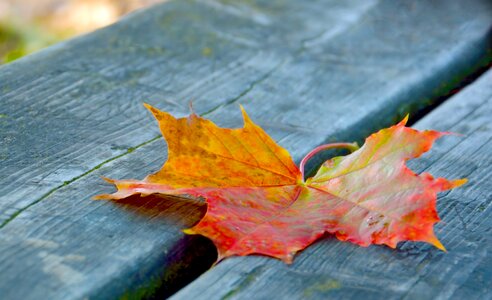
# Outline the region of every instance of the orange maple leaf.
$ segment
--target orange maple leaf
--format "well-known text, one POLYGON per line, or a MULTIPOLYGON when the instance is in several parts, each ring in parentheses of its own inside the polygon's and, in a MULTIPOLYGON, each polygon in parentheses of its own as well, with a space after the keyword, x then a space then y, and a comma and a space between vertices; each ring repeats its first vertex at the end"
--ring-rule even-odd
POLYGON ((220 128, 210 121, 202 118, 193 113, 187 118, 177 119, 170 115, 146 104, 157 120, 168 145, 168 159, 160 171, 141 180, 107 180, 116 185, 118 190, 115 194, 95 196, 99 199, 120 199, 138 193, 144 196, 155 193, 173 195, 184 194, 205 198, 208 206, 205 216, 193 227, 183 232, 190 234, 200 234, 212 240, 218 249, 218 260, 234 255, 262 254, 278 258, 290 264, 295 254, 327 232, 335 234, 338 239, 364 246, 372 244, 385 244, 395 249, 398 242, 406 240, 427 242, 442 250, 446 250, 433 233, 433 226, 439 219, 436 209, 436 193, 462 185, 467 179, 449 180, 442 178, 434 179, 429 173, 415 174, 404 164, 408 159, 415 158, 430 149, 434 141, 445 133, 430 130, 420 131, 405 126, 407 118, 395 126, 382 130, 368 137, 363 147, 346 156, 333 158, 325 162, 314 177, 304 180, 304 163, 320 150, 331 147, 343 147, 354 148, 354 144, 337 144, 318 147, 303 159, 298 169, 287 151, 278 145, 258 126, 251 121, 242 107, 244 127, 239 129, 220 128))

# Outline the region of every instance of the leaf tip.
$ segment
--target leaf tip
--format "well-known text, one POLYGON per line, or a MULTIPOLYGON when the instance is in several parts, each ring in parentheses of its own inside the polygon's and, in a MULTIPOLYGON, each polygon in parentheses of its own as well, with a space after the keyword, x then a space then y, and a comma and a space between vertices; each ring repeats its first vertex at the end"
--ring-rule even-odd
POLYGON ((115 180, 102 176, 101 177, 102 179, 107 182, 113 184, 115 184, 115 180))
POLYGON ((91 198, 93 200, 108 200, 112 199, 111 194, 98 194, 100 195, 96 195, 91 198))
MULTIPOLYGON (((91 198, 93 200, 108 200, 113 199, 113 195, 111 194, 98 194, 100 195, 96 195, 91 198)), ((101 176, 102 179, 107 182, 111 184, 115 184, 116 181, 107 177, 101 176)))
POLYGON ((160 120, 162 118, 158 117, 163 114, 168 114, 151 105, 147 103, 143 103, 144 107, 148 109, 154 116, 157 120, 160 120))
POLYGON ((244 127, 246 127, 248 125, 255 125, 250 118, 246 111, 242 105, 240 105, 240 107, 242 114, 244 122, 244 127))
POLYGON ((151 111, 152 111, 152 108, 155 108, 153 106, 149 104, 144 102, 143 104, 145 108, 146 108, 151 111))
POLYGON ((293 263, 293 258, 294 260, 295 253, 289 253, 284 256, 280 257, 281 260, 285 263, 289 265, 293 263))
POLYGON ((437 178, 435 181, 434 186, 439 193, 441 191, 450 190, 461 186, 467 183, 468 179, 465 178, 452 180, 448 180, 444 178, 437 178))
POLYGON ((452 180, 451 182, 452 188, 455 188, 463 185, 467 183, 468 181, 468 179, 466 178, 462 178, 460 179, 452 180))
POLYGON ((183 229, 182 232, 186 234, 191 235, 198 234, 191 228, 187 228, 189 229, 183 229))
POLYGON ((447 252, 446 248, 444 246, 437 238, 438 237, 433 236, 426 241, 431 244, 440 250, 444 252, 447 252))
POLYGON ((250 122, 250 119, 247 113, 246 112, 245 107, 244 109, 243 105, 240 104, 239 107, 240 105, 240 109, 242 113, 243 119, 245 123, 250 122))
POLYGON ((405 114, 407 115, 396 125, 401 126, 405 126, 407 123, 409 118, 409 114, 405 114))

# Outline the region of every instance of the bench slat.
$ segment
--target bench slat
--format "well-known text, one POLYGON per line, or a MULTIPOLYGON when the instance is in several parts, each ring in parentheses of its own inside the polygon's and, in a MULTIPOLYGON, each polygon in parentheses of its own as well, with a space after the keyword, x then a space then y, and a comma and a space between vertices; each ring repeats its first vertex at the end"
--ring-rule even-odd
POLYGON ((442 220, 436 227, 436 233, 447 249, 445 253, 427 244, 410 242, 401 243, 396 251, 382 245, 363 248, 328 237, 316 243, 302 252, 290 267, 279 261, 262 257, 244 257, 225 260, 209 271, 175 295, 173 299, 217 298, 238 299, 298 299, 302 298, 323 299, 448 299, 486 299, 492 297, 492 259, 491 254, 492 206, 490 201, 492 194, 492 129, 489 124, 492 113, 492 71, 489 71, 476 82, 435 110, 414 126, 420 129, 433 129, 460 133, 465 136, 447 136, 438 141, 432 150, 421 158, 410 162, 410 167, 419 172, 429 172, 436 175, 451 178, 467 177, 470 181, 462 187, 440 195, 438 199, 438 210, 442 220))
POLYGON ((184 203, 149 198, 123 204, 89 201, 92 195, 112 191, 100 180, 101 175, 116 178, 140 178, 158 169, 165 159, 165 143, 158 137, 157 127, 141 105, 144 100, 176 115, 187 115, 188 100, 194 100, 194 109, 222 125, 239 126, 238 102, 243 103, 253 119, 261 125, 298 160, 315 146, 332 139, 355 140, 395 121, 403 115, 426 106, 483 62, 489 48, 492 8, 487 0, 472 0, 465 7, 446 1, 405 3, 368 1, 264 1, 236 4, 225 1, 171 1, 136 14, 108 28, 58 45, 0 68, 1 129, 0 170, 5 175, 0 180, 0 267, 0 289, 5 298, 38 298, 42 296, 52 299, 114 297, 131 288, 138 295, 159 286, 164 293, 170 293, 207 268, 213 260, 214 248, 205 239, 185 237, 179 230, 196 222, 205 209, 193 201, 184 203))

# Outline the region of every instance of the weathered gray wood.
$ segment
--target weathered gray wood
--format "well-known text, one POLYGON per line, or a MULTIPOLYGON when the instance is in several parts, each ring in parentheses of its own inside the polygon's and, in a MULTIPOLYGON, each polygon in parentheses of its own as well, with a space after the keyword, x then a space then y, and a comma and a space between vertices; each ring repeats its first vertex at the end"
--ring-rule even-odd
POLYGON ((482 62, 489 48, 492 8, 488 0, 475 0, 463 5, 447 1, 400 3, 393 1, 250 1, 242 3, 209 0, 171 2, 134 15, 111 27, 62 44, 0 68, 1 136, 0 223, 0 290, 5 298, 112 298, 129 289, 144 289, 162 285, 166 294, 207 267, 213 259, 213 247, 203 239, 184 237, 179 230, 198 220, 204 208, 196 205, 144 199, 148 206, 88 201, 92 195, 112 190, 100 180, 99 175, 117 178, 141 178, 160 167, 165 158, 165 143, 157 137, 157 127, 140 104, 145 101, 178 115, 186 115, 188 100, 193 100, 195 109, 223 125, 238 126, 240 120, 237 102, 244 104, 251 116, 298 159, 313 147, 335 137, 359 140, 368 133, 430 103, 450 87, 442 87, 464 77, 482 62))
POLYGON ((381 246, 363 248, 328 237, 316 243, 298 255, 293 265, 288 266, 276 260, 260 257, 231 258, 222 262, 175 295, 173 299, 271 299, 298 299, 302 298, 329 299, 490 299, 492 295, 492 240, 490 234, 492 230, 492 128, 490 124, 492 112, 492 70, 474 84, 449 100, 416 124, 419 129, 433 129, 460 133, 465 136, 449 136, 439 140, 431 151, 418 160, 410 162, 410 166, 419 172, 425 171, 433 174, 453 178, 466 177, 470 180, 465 186, 440 195, 438 201, 438 208, 442 221, 436 226, 437 234, 448 250, 448 254, 423 243, 402 242, 396 250, 381 246))

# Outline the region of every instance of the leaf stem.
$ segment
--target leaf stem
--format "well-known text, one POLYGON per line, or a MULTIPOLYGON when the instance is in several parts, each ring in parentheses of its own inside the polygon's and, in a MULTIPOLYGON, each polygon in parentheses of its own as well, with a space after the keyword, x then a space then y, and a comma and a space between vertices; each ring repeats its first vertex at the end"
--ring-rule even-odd
POLYGON ((359 149, 359 145, 355 142, 353 143, 334 143, 322 145, 315 148, 311 151, 301 160, 300 165, 299 167, 302 175, 302 179, 304 180, 305 172, 305 165, 309 159, 316 155, 316 154, 320 152, 328 149, 343 148, 347 149, 352 152, 353 152, 359 149))

